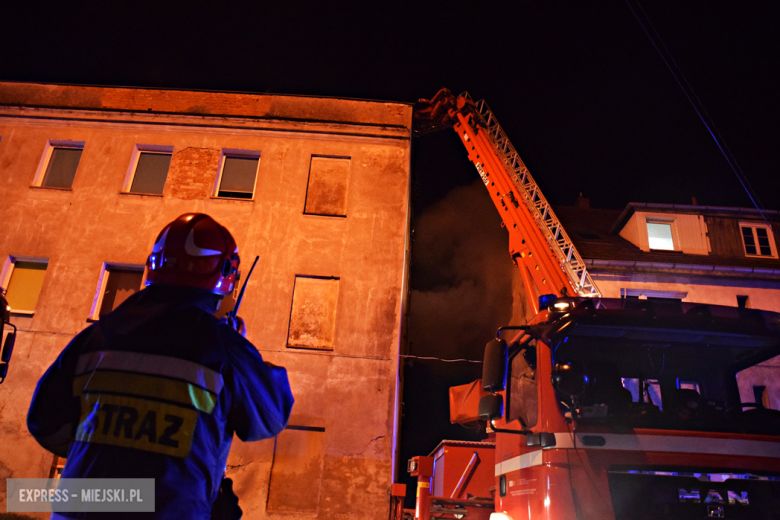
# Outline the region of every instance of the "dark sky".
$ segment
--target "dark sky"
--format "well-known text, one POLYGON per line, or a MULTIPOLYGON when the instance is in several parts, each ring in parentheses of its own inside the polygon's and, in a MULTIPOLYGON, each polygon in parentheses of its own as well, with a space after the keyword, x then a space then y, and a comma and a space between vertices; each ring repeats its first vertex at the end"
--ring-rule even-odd
MULTIPOLYGON (((461 0, 418 2, 195 2, 71 3, 3 2, 0 21, 1 79, 302 94, 410 101, 434 95, 442 86, 487 100, 552 203, 569 205, 581 191, 598 207, 622 207, 629 201, 687 203, 696 195, 700 204, 746 205, 750 203, 707 132, 623 0, 592 2, 482 2, 461 0)), ((780 4, 774 0, 729 2, 692 0, 646 2, 641 4, 708 111, 767 208, 780 209, 780 179, 774 154, 779 137, 780 104, 775 101, 780 88, 780 4)), ((420 153, 436 147, 433 158, 417 157, 422 165, 462 163, 451 150, 453 138, 439 147, 419 140, 420 153)), ((420 195, 422 203, 431 203, 448 190, 444 181, 420 195)), ((463 174, 442 174, 444 180, 463 174)))
MULTIPOLYGON (((621 209, 629 202, 689 203, 694 195, 702 205, 751 206, 749 198, 624 0, 584 1, 414 1, 308 2, 67 2, 47 3, 3 1, 0 7, 0 79, 9 80, 284 93, 406 101, 432 97, 442 87, 486 99, 552 204, 570 205, 582 191, 595 207, 621 209)), ((477 177, 453 131, 422 137, 413 143, 415 253, 413 257, 410 337, 412 354, 478 359, 493 330, 512 318, 513 272, 506 250, 506 236, 488 198, 474 182, 477 177)), ((719 130, 766 209, 780 209, 780 173, 776 156, 780 135, 780 3, 775 1, 643 0, 642 7, 719 130)), ((402 459, 429 452, 442 436, 470 435, 460 427, 447 428, 446 387, 479 377, 479 365, 416 361, 408 364, 402 459)))

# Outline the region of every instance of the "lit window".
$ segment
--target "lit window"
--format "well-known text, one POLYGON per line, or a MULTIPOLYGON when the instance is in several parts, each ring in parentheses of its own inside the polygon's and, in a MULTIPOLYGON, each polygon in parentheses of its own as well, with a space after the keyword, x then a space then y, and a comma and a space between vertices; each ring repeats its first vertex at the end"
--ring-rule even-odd
POLYGON ((9 267, 6 271, 7 280, 6 289, 6 297, 12 313, 29 314, 34 313, 44 279, 48 263, 47 261, 24 261, 12 258, 9 267))
POLYGON ((672 227, 671 223, 647 222, 647 227, 649 246, 650 250, 675 250, 672 232, 672 227))
POLYGON ((254 195, 255 184, 259 163, 259 155, 255 152, 223 150, 223 156, 217 184, 216 196, 222 198, 252 199, 254 195))
POLYGON ((50 141, 47 146, 38 176, 39 178, 36 184, 42 187, 69 189, 72 187, 73 182, 83 150, 83 143, 78 142, 58 141, 50 141))
POLYGON ((745 252, 746 256, 758 256, 775 257, 777 256, 774 245, 774 238, 767 226, 759 224, 752 224, 740 223, 740 228, 745 252))
POLYGON ((104 268, 99 283, 98 292, 93 303, 91 318, 96 319, 111 312, 124 302, 127 298, 141 289, 143 277, 143 266, 120 266, 108 264, 104 268))
POLYGON ((172 155, 173 147, 166 146, 137 145, 134 153, 130 172, 129 172, 127 185, 125 191, 130 193, 147 194, 162 194, 168 173, 172 155))

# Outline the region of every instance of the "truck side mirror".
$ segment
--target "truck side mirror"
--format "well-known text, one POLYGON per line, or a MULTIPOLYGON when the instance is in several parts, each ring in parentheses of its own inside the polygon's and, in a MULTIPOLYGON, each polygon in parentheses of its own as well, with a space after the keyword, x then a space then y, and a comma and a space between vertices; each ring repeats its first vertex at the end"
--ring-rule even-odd
POLYGON ((478 413, 479 417, 488 421, 488 422, 503 417, 503 399, 501 395, 497 394, 488 394, 481 397, 479 402, 478 413))
POLYGON ((0 361, 7 363, 9 362, 12 354, 15 341, 16 332, 11 332, 6 336, 2 352, 0 355, 0 361))
POLYGON ((483 363, 482 385, 484 390, 491 393, 499 392, 504 390, 506 381, 508 358, 508 350, 506 342, 501 339, 497 339, 490 342, 486 345, 483 363))
POLYGON ((2 383, 7 375, 8 367, 15 343, 16 331, 11 332, 6 336, 2 350, 0 353, 0 383, 2 383))
POLYGON ((580 363, 574 362, 556 363, 552 370, 551 380, 554 387, 559 393, 569 397, 575 397, 581 395, 586 389, 590 381, 589 376, 586 370, 580 363))

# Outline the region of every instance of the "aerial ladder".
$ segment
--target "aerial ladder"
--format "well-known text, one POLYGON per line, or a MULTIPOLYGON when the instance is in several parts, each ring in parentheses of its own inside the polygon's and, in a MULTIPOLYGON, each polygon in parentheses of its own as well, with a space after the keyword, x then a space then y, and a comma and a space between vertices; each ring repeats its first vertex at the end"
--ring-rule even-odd
POLYGON ((418 134, 450 127, 455 130, 468 152, 468 158, 475 166, 509 233, 509 253, 520 271, 529 303, 535 314, 539 313, 538 296, 548 294, 563 296, 600 297, 600 293, 589 273, 585 263, 495 116, 483 99, 475 103, 466 91, 456 98, 448 89, 441 89, 432 100, 421 100, 415 113, 418 134))

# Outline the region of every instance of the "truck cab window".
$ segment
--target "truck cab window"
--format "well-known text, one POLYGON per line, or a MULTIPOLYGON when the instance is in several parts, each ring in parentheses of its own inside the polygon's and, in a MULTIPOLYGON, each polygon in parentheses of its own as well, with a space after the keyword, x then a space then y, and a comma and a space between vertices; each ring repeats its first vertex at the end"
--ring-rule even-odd
POLYGON ((508 396, 508 422, 518 419, 525 428, 536 426, 538 413, 538 392, 536 378, 536 350, 534 346, 527 345, 515 353, 510 361, 510 366, 508 396))

